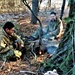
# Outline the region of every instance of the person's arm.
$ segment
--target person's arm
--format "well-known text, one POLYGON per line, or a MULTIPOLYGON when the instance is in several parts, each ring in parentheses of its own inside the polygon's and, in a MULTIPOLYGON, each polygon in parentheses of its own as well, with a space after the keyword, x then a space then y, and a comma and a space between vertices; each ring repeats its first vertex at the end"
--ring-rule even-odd
POLYGON ((60 26, 59 24, 61 24, 57 22, 56 24, 54 24, 55 27, 53 28, 52 25, 54 22, 49 21, 48 25, 47 25, 47 30, 46 31, 48 32, 45 34, 52 35, 52 36, 55 36, 58 35, 59 32, 60 31, 59 25, 60 26), (50 28, 50 31, 49 28, 50 28), (55 29, 54 29, 55 28, 55 29))
POLYGON ((16 35, 18 34, 13 33, 12 35, 15 39, 16 37, 17 43, 20 45, 18 46, 24 47, 24 43, 20 37, 21 36, 16 35))
POLYGON ((63 35, 64 31, 64 29, 62 21, 59 19, 60 21, 60 31, 58 35, 57 34, 57 38, 61 37, 63 35))

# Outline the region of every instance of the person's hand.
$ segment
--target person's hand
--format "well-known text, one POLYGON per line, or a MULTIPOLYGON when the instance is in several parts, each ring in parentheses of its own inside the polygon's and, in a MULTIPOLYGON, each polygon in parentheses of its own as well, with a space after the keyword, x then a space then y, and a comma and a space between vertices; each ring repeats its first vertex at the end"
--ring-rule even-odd
POLYGON ((14 53, 16 57, 20 58, 22 54, 20 51, 16 50, 14 50, 14 53))
POLYGON ((21 49, 25 46, 24 45, 18 42, 17 44, 18 44, 19 49, 21 49))
POLYGON ((24 46, 22 43, 20 46, 20 48, 21 50, 24 46))

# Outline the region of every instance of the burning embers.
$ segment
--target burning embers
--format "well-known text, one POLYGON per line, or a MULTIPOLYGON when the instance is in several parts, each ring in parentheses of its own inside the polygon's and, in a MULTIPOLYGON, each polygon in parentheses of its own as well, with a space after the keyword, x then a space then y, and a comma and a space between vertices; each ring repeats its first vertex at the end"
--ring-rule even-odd
POLYGON ((39 49, 39 55, 43 54, 42 53, 41 49, 40 51, 39 49))
POLYGON ((37 56, 42 55, 48 51, 46 49, 42 50, 41 51, 40 47, 38 47, 34 49, 36 50, 34 51, 36 55, 39 55, 37 56))

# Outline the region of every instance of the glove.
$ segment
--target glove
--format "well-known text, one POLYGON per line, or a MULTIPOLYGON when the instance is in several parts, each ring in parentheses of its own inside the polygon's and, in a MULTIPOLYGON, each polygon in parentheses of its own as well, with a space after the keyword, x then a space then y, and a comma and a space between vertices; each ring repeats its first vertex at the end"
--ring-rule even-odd
POLYGON ((14 50, 14 53, 16 57, 20 58, 22 54, 20 51, 16 50, 14 50))

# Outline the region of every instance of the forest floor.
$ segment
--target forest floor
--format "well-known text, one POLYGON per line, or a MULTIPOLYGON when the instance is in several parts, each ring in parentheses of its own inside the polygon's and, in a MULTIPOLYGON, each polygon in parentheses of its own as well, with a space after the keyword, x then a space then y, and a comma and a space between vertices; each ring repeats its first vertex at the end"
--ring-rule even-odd
MULTIPOLYGON (((0 75, 25 75, 29 75, 29 74, 27 74, 27 72, 30 73, 30 74, 31 75, 31 73, 33 74, 38 75, 37 70, 38 72, 40 63, 44 62, 45 59, 48 59, 48 54, 47 53, 37 56, 37 58, 35 62, 34 59, 29 59, 31 63, 31 65, 27 60, 27 59, 23 61, 24 60, 18 59, 16 60, 18 61, 14 61, 6 62, 0 61, 0 67, 2 67, 2 69, 0 69, 0 75)), ((19 25, 19 29, 20 27, 19 31, 20 33, 26 36, 30 36, 32 32, 33 33, 38 27, 39 29, 39 23, 35 24, 37 25, 32 25, 30 22, 30 17, 29 16, 25 16, 25 17, 20 19, 17 21, 19 25)), ((43 24, 43 25, 47 24, 48 21, 46 17, 40 17, 43 24)), ((57 45, 59 44, 59 40, 56 40, 50 43, 50 45, 54 45, 52 46, 57 45)))
MULTIPOLYGON (((46 52, 45 54, 44 54, 37 56, 37 58, 35 62, 34 59, 29 58, 31 59, 29 59, 31 63, 31 64, 26 60, 22 61, 24 60, 18 59, 16 60, 18 61, 14 61, 6 62, 0 61, 0 69, 1 67, 0 71, 0 75, 32 75, 30 74, 26 74, 29 73, 33 73, 31 74, 35 75, 33 74, 38 75, 37 70, 38 72, 40 64, 42 61, 43 63, 45 59, 48 59, 48 56, 46 52)), ((30 21, 30 17, 31 17, 28 13, 27 15, 18 19, 17 18, 17 23, 18 23, 20 28, 19 31, 21 33, 26 36, 30 36, 38 27, 39 29, 39 23, 38 23, 35 25, 31 24, 30 21)), ((48 22, 50 17, 49 18, 49 13, 47 12, 43 13, 40 13, 38 17, 41 21, 43 26, 47 25, 48 22)), ((58 45, 60 41, 60 38, 59 40, 55 40, 51 43, 50 44, 54 45, 58 45)), ((59 12, 57 9, 58 15, 59 15, 60 10, 59 12)))

